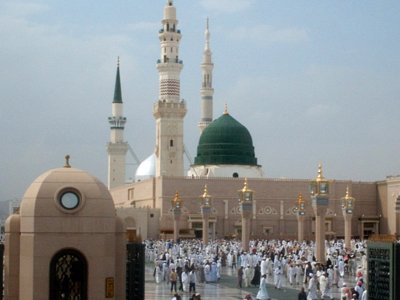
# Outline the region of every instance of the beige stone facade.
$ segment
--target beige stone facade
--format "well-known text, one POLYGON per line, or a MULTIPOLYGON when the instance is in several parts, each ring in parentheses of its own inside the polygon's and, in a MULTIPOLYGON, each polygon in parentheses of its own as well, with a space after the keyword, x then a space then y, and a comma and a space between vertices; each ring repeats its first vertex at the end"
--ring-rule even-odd
POLYGON ((19 214, 13 214, 7 219, 5 231, 5 299, 14 300, 70 299, 74 297, 81 299, 125 299, 125 280, 126 246, 125 230, 122 220, 116 216, 114 204, 106 186, 86 172, 68 167, 51 170, 38 177, 26 191, 22 200, 19 214))
MULTIPOLYGON (((182 215, 180 221, 180 230, 184 237, 195 236, 200 237, 202 229, 200 207, 200 197, 206 183, 213 202, 210 223, 210 231, 216 238, 229 237, 240 237, 241 229, 241 217, 238 200, 238 190, 243 187, 244 178, 221 178, 199 179, 175 177, 159 177, 130 184, 110 190, 120 215, 124 207, 129 209, 145 207, 159 210, 159 234, 142 235, 142 238, 159 238, 164 233, 172 233, 173 227, 173 221, 171 211, 171 201, 177 190, 183 200, 182 215)), ((400 194, 400 178, 378 182, 365 182, 330 180, 329 204, 325 218, 325 232, 327 237, 344 237, 345 224, 341 206, 341 199, 346 193, 347 185, 352 196, 356 199, 351 228, 353 237, 366 237, 374 233, 391 234, 398 232, 399 220, 399 213, 395 211, 395 202, 392 198, 400 194)), ((306 202, 306 213, 304 219, 304 238, 308 240, 315 238, 315 217, 311 204, 309 189, 310 180, 294 179, 248 179, 248 185, 254 192, 254 201, 250 232, 252 238, 275 238, 296 239, 298 235, 298 222, 295 209, 298 194, 302 193, 306 202)))

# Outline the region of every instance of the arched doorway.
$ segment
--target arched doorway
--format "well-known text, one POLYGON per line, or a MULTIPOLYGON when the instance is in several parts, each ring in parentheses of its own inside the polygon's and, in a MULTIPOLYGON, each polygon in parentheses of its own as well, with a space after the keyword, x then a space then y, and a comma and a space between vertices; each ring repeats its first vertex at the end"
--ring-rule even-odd
POLYGON ((50 264, 50 285, 49 300, 87 300, 87 276, 88 272, 87 267, 87 261, 81 253, 72 249, 63 249, 54 255, 50 264))

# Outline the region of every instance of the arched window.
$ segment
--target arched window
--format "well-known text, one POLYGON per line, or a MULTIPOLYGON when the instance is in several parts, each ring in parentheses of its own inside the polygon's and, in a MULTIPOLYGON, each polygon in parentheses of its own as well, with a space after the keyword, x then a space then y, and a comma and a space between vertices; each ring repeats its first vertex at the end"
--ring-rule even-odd
POLYGON ((81 253, 73 249, 63 249, 54 255, 50 263, 50 271, 49 275, 50 283, 49 300, 71 300, 76 299, 83 300, 87 300, 87 286, 88 268, 86 259, 81 253))

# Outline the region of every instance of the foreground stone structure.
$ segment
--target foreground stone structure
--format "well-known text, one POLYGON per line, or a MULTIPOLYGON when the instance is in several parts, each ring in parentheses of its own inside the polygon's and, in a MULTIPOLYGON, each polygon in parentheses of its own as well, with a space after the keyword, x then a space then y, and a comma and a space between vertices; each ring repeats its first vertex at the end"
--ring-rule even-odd
POLYGON ((26 191, 22 200, 19 213, 11 215, 6 221, 5 244, 5 299, 11 300, 24 299, 40 300, 47 299, 125 299, 125 268, 126 248, 125 229, 123 223, 116 215, 112 199, 105 185, 95 178, 82 170, 71 168, 67 162, 66 167, 50 170, 38 177, 26 191))

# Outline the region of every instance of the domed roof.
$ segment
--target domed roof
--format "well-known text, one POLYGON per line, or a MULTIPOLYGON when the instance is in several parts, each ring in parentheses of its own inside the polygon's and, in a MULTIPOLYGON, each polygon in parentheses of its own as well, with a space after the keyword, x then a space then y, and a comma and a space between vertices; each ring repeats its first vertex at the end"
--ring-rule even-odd
POLYGON ((111 196, 106 186, 100 180, 86 172, 79 169, 68 167, 49 170, 36 178, 26 191, 21 202, 20 211, 21 217, 30 216, 42 217, 61 216, 65 213, 76 213, 76 215, 93 217, 98 216, 115 216, 115 207, 111 196), (71 203, 71 199, 65 199, 67 207, 63 206, 63 195, 75 197, 72 201, 76 201, 71 203))
POLYGON ((143 161, 141 162, 136 171, 135 176, 135 181, 139 181, 155 177, 155 172, 156 166, 155 162, 156 160, 154 152, 152 155, 151 155, 143 161))
POLYGON ((211 165, 226 164, 230 165, 234 164, 239 165, 257 165, 252 138, 247 128, 240 123, 226 112, 221 116, 215 120, 205 128, 200 137, 194 164, 197 165, 211 165))

